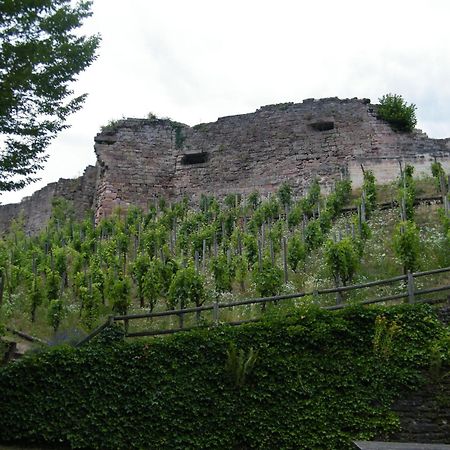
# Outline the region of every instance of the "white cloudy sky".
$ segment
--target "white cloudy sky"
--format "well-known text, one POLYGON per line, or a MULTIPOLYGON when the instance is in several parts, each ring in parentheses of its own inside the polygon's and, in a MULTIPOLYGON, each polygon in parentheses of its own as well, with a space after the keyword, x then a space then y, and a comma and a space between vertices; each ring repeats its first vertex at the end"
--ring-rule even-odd
POLYGON ((72 127, 60 135, 49 148, 50 157, 41 175, 42 180, 19 192, 4 194, 0 197, 2 203, 16 202, 48 183, 59 179, 80 176, 87 164, 94 164, 93 138, 101 126, 110 120, 124 117, 144 117, 150 112, 192 125, 202 122, 213 121, 222 116, 250 112, 263 105, 290 101, 299 102, 306 98, 337 97, 369 97, 374 102, 387 92, 402 94, 407 101, 417 105, 418 126, 431 137, 450 137, 450 2, 446 0, 338 0, 269 0, 229 0, 225 1, 203 0, 94 0, 94 14, 83 29, 88 33, 99 32, 103 37, 97 60, 79 79, 75 86, 77 93, 88 92, 89 96, 82 110, 70 118, 72 127))

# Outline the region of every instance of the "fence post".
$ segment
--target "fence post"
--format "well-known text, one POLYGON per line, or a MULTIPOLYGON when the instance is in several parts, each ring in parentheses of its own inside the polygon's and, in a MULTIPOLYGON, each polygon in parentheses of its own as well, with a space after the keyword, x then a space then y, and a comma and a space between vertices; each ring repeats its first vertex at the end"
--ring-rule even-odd
POLYGON ((408 302, 410 303, 414 303, 414 279, 412 274, 409 270, 407 273, 408 287, 408 302))
POLYGON ((213 321, 215 326, 219 325, 218 324, 219 314, 219 307, 218 302, 216 299, 213 304, 213 321))
POLYGON ((313 291, 313 295, 314 303, 317 304, 319 303, 319 297, 318 290, 316 287, 313 291))
POLYGON ((257 242, 258 246, 258 269, 261 270, 262 268, 262 244, 260 239, 259 238, 257 242))
POLYGON ((287 242, 286 237, 283 237, 282 239, 283 251, 283 258, 284 278, 284 282, 287 283, 289 279, 288 274, 287 255, 287 242))
POLYGON ((199 252, 196 250, 195 249, 194 258, 195 270, 197 274, 199 271, 199 252))

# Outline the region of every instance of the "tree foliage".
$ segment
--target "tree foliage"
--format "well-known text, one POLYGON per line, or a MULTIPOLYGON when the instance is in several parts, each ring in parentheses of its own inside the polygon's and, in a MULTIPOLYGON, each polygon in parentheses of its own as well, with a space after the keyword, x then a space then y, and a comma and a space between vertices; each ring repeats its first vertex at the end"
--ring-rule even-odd
POLYGON ((2 139, 0 157, 0 191, 9 191, 21 188, 35 180, 34 176, 46 160, 45 149, 58 132, 67 127, 65 121, 68 115, 80 109, 87 95, 74 96, 71 86, 78 74, 86 69, 95 59, 95 52, 99 44, 99 36, 81 36, 78 31, 84 20, 91 15, 92 2, 82 0, 74 6, 70 0, 41 0, 29 1, 1 0, 0 5, 0 132, 2 139))
POLYGON ((353 277, 359 264, 359 257, 357 249, 351 239, 347 237, 337 242, 333 242, 332 240, 327 241, 325 248, 325 262, 329 270, 334 276, 336 281, 340 280, 345 287, 353 277))
POLYGON ((420 248, 420 241, 419 230, 414 222, 408 221, 403 221, 397 225, 393 241, 395 254, 400 260, 404 268, 404 272, 417 270, 419 268, 420 248))
POLYGON ((288 252, 287 257, 289 265, 294 272, 298 270, 300 263, 304 262, 307 254, 306 248, 304 243, 299 233, 295 233, 289 241, 287 249, 288 252))
POLYGON ((192 264, 188 264, 187 267, 178 270, 170 285, 168 296, 169 306, 173 309, 179 308, 182 309, 189 305, 201 306, 205 299, 204 280, 203 276, 196 272, 195 268, 192 264))
POLYGON ((407 132, 411 132, 414 128, 417 122, 415 111, 417 107, 413 104, 408 105, 401 95, 395 94, 387 94, 382 96, 379 100, 380 103, 377 112, 379 118, 388 122, 394 130, 407 132))
POLYGON ((407 164, 402 171, 401 177, 398 182, 399 188, 398 198, 402 213, 403 219, 413 221, 415 216, 414 205, 416 200, 417 192, 415 182, 413 176, 414 170, 414 166, 407 164))
POLYGON ((431 171, 432 175, 435 179, 435 180, 437 191, 444 195, 448 190, 448 181, 446 178, 446 174, 444 169, 441 163, 437 161, 434 161, 431 165, 431 171))
POLYGON ((372 170, 365 170, 363 174, 363 184, 362 188, 365 194, 365 204, 366 208, 365 210, 366 214, 366 218, 369 218, 376 207, 377 198, 376 185, 376 180, 374 174, 372 170))
POLYGON ((253 271, 253 280, 256 286, 256 290, 262 297, 266 297, 273 296, 278 294, 282 286, 283 282, 283 271, 278 267, 274 265, 269 257, 264 257, 262 261, 261 265, 258 269, 253 271))

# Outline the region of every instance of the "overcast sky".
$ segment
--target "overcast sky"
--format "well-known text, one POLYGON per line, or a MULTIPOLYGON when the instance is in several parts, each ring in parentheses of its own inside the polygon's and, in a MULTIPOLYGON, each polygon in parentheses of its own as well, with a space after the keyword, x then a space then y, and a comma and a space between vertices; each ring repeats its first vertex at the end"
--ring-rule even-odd
POLYGON ((94 15, 84 26, 85 33, 101 33, 102 39, 97 61, 80 76, 75 88, 77 93, 87 92, 89 96, 82 110, 70 118, 71 128, 60 134, 49 149, 50 158, 40 176, 43 180, 17 192, 0 196, 2 204, 16 202, 50 182, 80 176, 87 165, 95 163, 93 139, 99 128, 110 120, 125 117, 144 117, 150 112, 192 125, 197 123, 213 121, 222 116, 251 112, 263 105, 290 101, 299 102, 306 98, 319 98, 337 96, 341 98, 368 97, 374 102, 385 93, 397 93, 417 106, 418 126, 432 138, 450 137, 450 0, 381 0, 375 1, 353 0, 289 1, 239 0, 216 1, 190 0, 94 0, 94 15))

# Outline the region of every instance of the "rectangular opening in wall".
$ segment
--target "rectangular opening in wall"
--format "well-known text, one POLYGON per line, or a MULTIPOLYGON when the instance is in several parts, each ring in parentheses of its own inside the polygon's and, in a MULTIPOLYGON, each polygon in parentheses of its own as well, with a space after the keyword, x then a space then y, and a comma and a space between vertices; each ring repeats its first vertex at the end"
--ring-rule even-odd
POLYGON ((334 122, 332 121, 319 121, 310 124, 312 128, 318 131, 325 131, 334 129, 334 122))
POLYGON ((193 153, 185 154, 182 156, 181 163, 183 165, 192 165, 197 164, 206 163, 208 159, 208 153, 206 152, 201 152, 197 153, 193 153))

